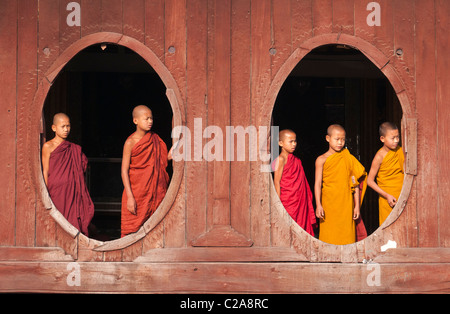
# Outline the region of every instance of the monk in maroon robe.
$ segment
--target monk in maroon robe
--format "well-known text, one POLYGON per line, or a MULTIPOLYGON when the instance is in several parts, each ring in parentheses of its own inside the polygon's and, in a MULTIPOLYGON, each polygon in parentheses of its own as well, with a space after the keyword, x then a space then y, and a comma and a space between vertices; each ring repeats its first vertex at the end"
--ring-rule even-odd
POLYGON ((300 159, 293 155, 295 149, 297 144, 296 135, 292 130, 284 130, 280 132, 280 139, 279 144, 282 149, 280 155, 275 161, 274 185, 276 190, 285 209, 296 223, 312 236, 314 236, 314 227, 317 225, 314 210, 312 203, 312 193, 306 178, 302 164, 300 159))
POLYGON ((147 106, 136 106, 133 111, 133 121, 136 125, 136 131, 128 137, 124 145, 122 164, 122 178, 124 186, 124 191, 122 196, 121 217, 121 237, 138 231, 145 222, 156 210, 162 201, 167 191, 169 181, 169 177, 166 169, 170 155, 167 150, 167 146, 159 136, 150 130, 153 124, 153 117, 152 112, 147 106))
POLYGON ((43 145, 42 152, 42 158, 44 179, 47 185, 48 191, 55 206, 71 224, 88 237, 88 227, 94 215, 94 206, 89 194, 85 181, 84 174, 86 170, 88 161, 80 146, 66 140, 70 130, 70 119, 64 114, 57 114, 54 118, 52 128, 55 133, 55 137, 43 145))

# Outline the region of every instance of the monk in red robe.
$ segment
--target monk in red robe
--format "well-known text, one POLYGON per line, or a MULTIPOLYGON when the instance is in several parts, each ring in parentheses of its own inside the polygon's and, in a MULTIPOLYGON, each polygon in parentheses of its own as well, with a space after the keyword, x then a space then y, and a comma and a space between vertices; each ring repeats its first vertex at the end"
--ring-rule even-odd
POLYGON ((317 225, 314 210, 312 203, 312 193, 306 178, 302 164, 300 159, 293 155, 297 144, 296 135, 292 130, 281 130, 279 137, 279 144, 281 148, 281 152, 279 156, 275 161, 274 184, 278 195, 282 203, 286 210, 295 222, 307 232, 314 237, 314 227, 317 225))
POLYGON ((124 145, 122 164, 122 178, 124 186, 124 190, 122 198, 121 215, 121 237, 136 232, 155 211, 162 201, 167 191, 169 179, 166 169, 171 154, 167 152, 167 147, 160 137, 155 133, 150 131, 153 124, 153 118, 151 110, 145 106, 137 106, 133 111, 133 121, 136 125, 136 132, 129 136, 124 145))
POLYGON ((55 137, 43 145, 42 152, 42 160, 44 180, 46 184, 51 198, 55 206, 71 224, 88 237, 88 227, 94 215, 94 206, 89 194, 85 181, 84 174, 86 170, 88 161, 80 146, 66 140, 70 132, 70 120, 68 116, 62 113, 59 113, 54 116, 52 129, 55 133, 55 137))

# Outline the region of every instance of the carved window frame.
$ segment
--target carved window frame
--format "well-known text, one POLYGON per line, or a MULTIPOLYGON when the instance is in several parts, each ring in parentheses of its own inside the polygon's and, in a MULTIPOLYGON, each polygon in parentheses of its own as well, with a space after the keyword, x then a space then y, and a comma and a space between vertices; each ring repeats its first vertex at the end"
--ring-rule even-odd
MULTIPOLYGON (((32 108, 37 108, 33 112, 33 119, 39 121, 38 125, 41 126, 42 113, 46 97, 54 81, 60 72, 69 61, 78 53, 84 49, 95 44, 108 43, 116 44, 129 48, 142 57, 155 71, 159 76, 166 87, 166 94, 173 112, 173 126, 181 126, 185 118, 180 107, 183 104, 181 95, 176 82, 168 69, 161 61, 156 54, 141 42, 122 34, 107 32, 100 32, 85 36, 71 45, 63 52, 59 56, 43 76, 39 83, 37 91, 33 100, 32 108)), ((173 161, 173 175, 166 194, 163 200, 155 212, 143 225, 137 232, 118 239, 103 242, 88 238, 71 224, 67 220, 54 205, 49 194, 42 175, 41 166, 40 153, 39 158, 31 162, 34 166, 35 181, 39 187, 41 198, 45 208, 50 211, 50 214, 57 223, 73 238, 79 237, 84 238, 84 242, 93 244, 93 250, 103 252, 116 250, 125 248, 144 238, 147 234, 161 222, 172 206, 174 202, 181 184, 184 170, 184 162, 177 162, 173 161)))
MULTIPOLYGON (((392 225, 401 215, 407 203, 412 187, 414 178, 417 174, 417 119, 412 100, 414 96, 409 91, 415 87, 410 75, 404 71, 405 67, 399 56, 395 54, 389 57, 370 43, 360 38, 345 34, 325 34, 307 40, 294 50, 275 75, 266 95, 263 105, 263 116, 267 118, 266 123, 270 127, 272 113, 278 93, 291 72, 306 55, 316 48, 327 45, 334 44, 348 45, 364 54, 385 76, 391 84, 399 100, 403 114, 401 124, 403 149, 405 153, 405 176, 401 193, 397 203, 388 217, 373 233, 363 240, 348 245, 338 245, 326 243, 311 236, 296 223, 290 223, 293 240, 293 245, 297 251, 305 256, 306 260, 314 262, 360 262, 369 255, 368 251, 373 249, 367 249, 374 240, 375 235, 381 233, 392 225)), ((286 212, 277 195, 273 182, 272 176, 270 176, 271 183, 269 189, 270 197, 272 206, 272 210, 286 212)), ((371 253, 376 255, 380 251, 371 253)))

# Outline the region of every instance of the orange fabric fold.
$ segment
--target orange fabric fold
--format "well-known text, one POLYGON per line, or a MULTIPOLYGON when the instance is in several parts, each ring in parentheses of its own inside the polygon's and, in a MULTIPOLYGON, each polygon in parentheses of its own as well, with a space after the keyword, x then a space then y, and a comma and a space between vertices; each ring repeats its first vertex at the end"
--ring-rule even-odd
POLYGON ((335 153, 328 157, 323 167, 322 198, 322 204, 325 214, 325 218, 320 220, 320 225, 319 240, 329 243, 340 245, 354 243, 357 239, 359 240, 365 236, 357 233, 366 231, 362 224, 362 220, 355 221, 353 218, 354 200, 353 195, 356 186, 360 186, 362 189, 360 196, 361 204, 366 188, 366 173, 365 169, 355 157, 354 158, 346 148, 340 152, 335 153))
MULTIPOLYGON (((379 170, 377 174, 377 184, 382 190, 398 199, 400 195, 403 184, 404 176, 403 164, 404 162, 404 156, 402 148, 398 147, 397 149, 389 151, 384 158, 380 166, 379 170)), ((379 221, 380 225, 384 222, 392 210, 392 209, 385 198, 379 195, 379 221)))
POLYGON ((131 152, 131 159, 129 171, 129 175, 132 192, 137 204, 136 215, 130 213, 127 207, 127 194, 123 191, 121 211, 121 236, 136 232, 155 211, 162 201, 167 191, 169 179, 166 169, 168 162, 167 156, 168 154, 166 145, 156 133, 149 132, 134 146, 131 152))

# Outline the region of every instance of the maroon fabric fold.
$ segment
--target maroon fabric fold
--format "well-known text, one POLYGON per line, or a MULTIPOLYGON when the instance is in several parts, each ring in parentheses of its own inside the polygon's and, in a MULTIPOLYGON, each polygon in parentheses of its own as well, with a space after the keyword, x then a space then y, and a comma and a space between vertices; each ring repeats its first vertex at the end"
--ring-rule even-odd
POLYGON ((51 198, 55 206, 71 224, 84 234, 88 236, 88 226, 92 219, 94 214, 94 205, 90 197, 85 181, 84 173, 87 167, 88 160, 82 151, 79 145, 66 141, 64 141, 51 153, 49 161, 48 184, 48 190, 51 198))

